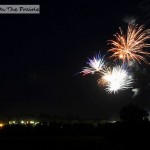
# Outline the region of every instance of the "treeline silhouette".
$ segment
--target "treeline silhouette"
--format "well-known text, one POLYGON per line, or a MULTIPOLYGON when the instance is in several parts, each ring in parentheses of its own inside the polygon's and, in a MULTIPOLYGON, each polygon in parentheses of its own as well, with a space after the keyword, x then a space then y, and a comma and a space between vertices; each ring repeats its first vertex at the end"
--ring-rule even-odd
MULTIPOLYGON (((92 142, 96 140, 95 138, 100 136, 102 140, 98 140, 97 143, 104 141, 103 145, 104 149, 106 145, 109 144, 108 148, 112 147, 110 145, 116 146, 120 147, 114 149, 127 149, 132 148, 130 147, 137 148, 147 146, 149 142, 149 138, 147 138, 150 134, 150 122, 148 119, 148 112, 145 110, 135 105, 131 104, 127 106, 122 108, 120 112, 120 121, 109 123, 111 122, 102 122, 98 120, 59 120, 47 121, 49 122, 44 121, 39 124, 35 126, 29 125, 20 125, 22 124, 14 125, 7 125, 3 127, 5 128, 0 129, 0 138, 6 138, 23 137, 27 140, 31 139, 31 141, 36 137, 45 137, 48 139, 52 140, 52 141, 57 137, 61 138, 62 142, 65 138, 63 137, 70 137, 66 140, 69 140, 71 136, 72 137, 78 138, 83 137, 89 137, 92 142)), ((59 139, 55 139, 57 140, 53 143, 57 143, 59 139)), ((78 140, 76 144, 81 144, 78 140)))
POLYGON ((40 135, 59 136, 63 135, 72 136, 81 136, 79 135, 89 136, 106 135, 115 133, 115 134, 122 130, 128 130, 133 128, 133 130, 137 128, 144 129, 150 128, 150 122, 148 119, 149 113, 144 109, 140 108, 136 105, 131 104, 127 106, 122 108, 120 112, 120 121, 113 122, 97 120, 73 120, 67 119, 69 120, 54 119, 50 121, 41 121, 38 125, 34 126, 30 124, 25 125, 23 124, 18 124, 6 125, 1 129, 0 130, 0 135, 14 135, 40 135))
POLYGON ((142 131, 149 129, 150 131, 150 123, 148 120, 144 120, 142 121, 134 121, 130 122, 118 121, 115 123, 109 123, 109 122, 94 124, 96 123, 91 121, 87 122, 81 121, 76 121, 75 123, 71 123, 74 121, 58 121, 46 122, 42 122, 39 124, 33 127, 32 125, 20 125, 22 124, 14 125, 6 125, 1 129, 0 130, 0 135, 12 135, 19 136, 34 135, 32 136, 39 135, 58 136, 95 136, 108 135, 119 134, 119 132, 125 133, 130 131, 131 129, 133 133, 137 129, 139 134, 140 130, 144 130, 142 131))

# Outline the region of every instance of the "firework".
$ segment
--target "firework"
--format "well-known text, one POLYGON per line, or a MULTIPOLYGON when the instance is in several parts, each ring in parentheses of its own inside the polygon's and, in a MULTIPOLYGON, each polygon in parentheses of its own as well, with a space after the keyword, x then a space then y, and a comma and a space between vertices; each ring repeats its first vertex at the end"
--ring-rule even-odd
POLYGON ((109 41, 112 46, 112 48, 108 51, 113 52, 113 55, 111 57, 115 58, 116 61, 116 59, 120 59, 124 62, 129 62, 130 60, 139 61, 137 62, 141 63, 141 61, 146 62, 144 63, 148 63, 147 59, 144 57, 150 55, 148 52, 144 51, 144 48, 149 47, 150 47, 150 44, 147 44, 146 42, 149 38, 150 40, 150 29, 147 29, 145 30, 143 25, 140 26, 132 24, 129 24, 128 27, 127 32, 125 35, 120 27, 120 33, 115 34, 115 40, 111 40, 109 41))
POLYGON ((133 80, 131 76, 129 76, 129 74, 127 70, 122 66, 117 66, 112 68, 107 68, 103 70, 102 75, 102 76, 98 82, 99 83, 106 87, 106 91, 109 93, 116 93, 120 90, 124 90, 130 88, 132 88, 132 86, 131 86, 133 82, 133 80))
POLYGON ((88 63, 87 61, 88 67, 84 67, 82 71, 80 72, 83 73, 83 76, 89 74, 94 74, 95 72, 99 72, 104 68, 105 64, 105 61, 103 56, 102 58, 100 54, 98 54, 94 56, 93 59, 88 59, 88 63))

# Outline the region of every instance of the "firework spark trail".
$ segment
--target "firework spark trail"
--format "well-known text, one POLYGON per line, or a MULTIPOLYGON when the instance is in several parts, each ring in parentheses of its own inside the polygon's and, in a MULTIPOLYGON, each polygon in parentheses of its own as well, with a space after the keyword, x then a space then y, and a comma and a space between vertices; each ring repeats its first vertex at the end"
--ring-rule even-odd
POLYGON ((133 80, 131 76, 129 76, 129 74, 127 70, 122 66, 116 66, 111 69, 110 67, 103 70, 102 75, 102 76, 98 81, 99 84, 101 84, 106 87, 105 90, 109 93, 116 93, 120 90, 124 90, 129 88, 133 88, 132 87, 133 80))
POLYGON ((94 74, 95 72, 99 72, 104 68, 105 64, 105 61, 103 56, 102 58, 100 54, 98 54, 94 56, 93 59, 88 59, 87 65, 88 63, 89 67, 84 67, 82 71, 79 73, 83 73, 83 76, 89 74, 94 74))
POLYGON ((147 58, 146 60, 145 56, 150 56, 150 53, 142 50, 147 47, 150 47, 150 44, 147 44, 146 41, 150 39, 150 29, 148 29, 144 30, 144 26, 142 25, 138 27, 138 25, 130 24, 128 26, 127 33, 125 34, 123 34, 123 32, 121 28, 120 29, 120 33, 115 34, 115 40, 109 40, 109 41, 112 46, 112 48, 108 51, 113 52, 113 55, 111 57, 116 59, 120 59, 124 62, 128 62, 131 60, 138 61, 138 63, 141 63, 141 61, 148 63, 147 58))

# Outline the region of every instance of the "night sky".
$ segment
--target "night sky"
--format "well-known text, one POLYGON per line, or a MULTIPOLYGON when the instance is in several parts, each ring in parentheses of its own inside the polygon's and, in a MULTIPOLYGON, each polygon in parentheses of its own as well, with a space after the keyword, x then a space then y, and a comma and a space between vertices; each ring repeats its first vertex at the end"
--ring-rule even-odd
MULTIPOLYGON (((150 109, 150 84, 149 65, 137 65, 136 69, 138 81, 134 86, 142 91, 137 96, 133 98, 134 93, 131 89, 119 92, 117 95, 109 94, 101 87, 97 83, 98 76, 87 76, 83 77, 81 74, 77 74, 86 64, 87 58, 92 56, 99 51, 104 55, 109 47, 107 44, 107 40, 111 39, 114 33, 118 32, 120 26, 126 29, 129 21, 135 20, 136 24, 144 24, 146 28, 150 28, 150 12, 150 1, 113 0, 85 1, 80 2, 73 0, 72 1, 66 0, 57 0, 47 3, 40 3, 40 1, 24 1, 28 4, 40 4, 41 8, 41 15, 0 15, 0 112, 1 116, 21 114, 35 114, 44 113, 53 116, 72 116, 82 118, 99 118, 104 119, 117 118, 121 108, 132 102, 148 110, 150 109)), ((13 1, 13 2, 21 5, 22 1, 13 1)), ((12 2, 8 4, 13 4, 12 2)))

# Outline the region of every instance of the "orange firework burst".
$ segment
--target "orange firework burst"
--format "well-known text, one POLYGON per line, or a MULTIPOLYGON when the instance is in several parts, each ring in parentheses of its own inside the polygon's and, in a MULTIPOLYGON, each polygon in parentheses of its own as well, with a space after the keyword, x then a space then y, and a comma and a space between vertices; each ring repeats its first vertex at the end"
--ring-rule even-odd
POLYGON ((150 40, 150 29, 147 29, 145 30, 143 25, 140 26, 132 24, 129 24, 128 27, 127 32, 125 35, 120 27, 120 33, 115 34, 115 40, 110 40, 110 45, 111 43, 112 47, 109 51, 114 53, 113 54, 111 57, 115 58, 115 60, 117 59, 121 59, 124 63, 125 61, 129 62, 130 60, 139 61, 137 62, 141 63, 141 61, 146 62, 144 63, 148 63, 147 59, 143 56, 149 56, 150 54, 149 52, 143 51, 145 47, 150 47, 150 44, 147 44, 146 42, 149 38, 150 40))

